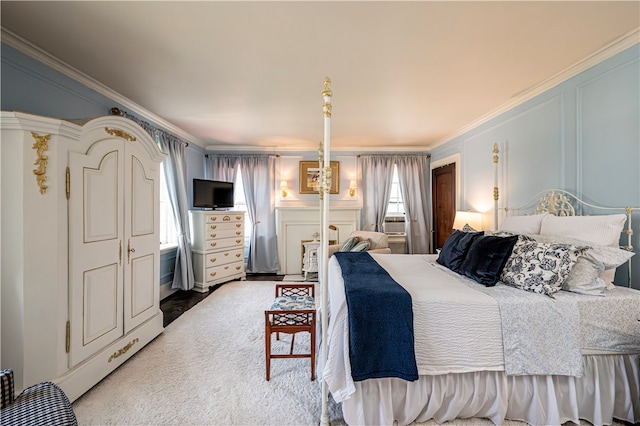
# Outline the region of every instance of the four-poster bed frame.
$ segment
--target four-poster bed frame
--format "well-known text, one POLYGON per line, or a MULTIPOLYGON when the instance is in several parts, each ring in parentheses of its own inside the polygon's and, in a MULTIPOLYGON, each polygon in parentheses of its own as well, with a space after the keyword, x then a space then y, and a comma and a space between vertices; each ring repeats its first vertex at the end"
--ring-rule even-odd
MULTIPOLYGON (((328 342, 329 328, 336 324, 334 316, 338 311, 344 312, 344 287, 337 263, 328 259, 328 230, 329 194, 331 185, 330 152, 331 82, 327 77, 324 82, 323 98, 324 126, 324 138, 320 148, 321 185, 319 193, 321 210, 320 227, 321 240, 319 281, 321 296, 320 314, 322 331, 320 359, 322 363, 320 372, 322 391, 322 408, 320 425, 328 425, 328 399, 330 385, 335 400, 342 403, 345 420, 357 423, 364 421, 376 422, 397 421, 402 424, 430 419, 451 420, 447 401, 440 399, 469 387, 467 380, 479 380, 480 386, 486 384, 486 390, 463 395, 461 401, 455 401, 452 410, 457 413, 454 417, 487 417, 498 423, 507 418, 518 418, 523 415, 528 421, 543 422, 553 419, 575 420, 585 418, 596 423, 607 421, 612 417, 635 421, 639 419, 640 406, 637 401, 640 390, 640 372, 637 368, 638 350, 633 344, 629 350, 618 353, 605 349, 582 353, 586 377, 581 379, 579 375, 549 372, 506 375, 506 362, 501 353, 491 356, 503 363, 502 367, 480 368, 444 374, 440 372, 421 373, 419 381, 399 381, 395 378, 375 379, 353 382, 354 392, 336 383, 344 378, 347 383, 352 380, 348 360, 344 364, 332 362, 347 353, 349 339, 332 328, 332 341, 328 342), (531 415, 531 401, 519 394, 525 390, 545 385, 549 387, 550 391, 557 391, 558 401, 546 401, 550 405, 531 415), (606 391, 606 395, 594 396, 575 393, 578 387, 593 387, 606 391), (610 390, 604 382, 614 379, 628 382, 629 388, 610 390), (387 399, 387 387, 381 383, 389 383, 401 403, 397 408, 393 401, 387 399), (602 403, 601 409, 607 413, 589 413, 585 406, 602 403), (629 402, 622 411, 629 409, 625 414, 620 414, 623 401, 629 402), (385 391, 378 395, 376 391, 379 382, 385 391), (455 380, 454 389, 450 389, 448 380, 455 380), (563 389, 573 389, 568 396, 563 394, 563 389), (423 398, 430 393, 425 389, 431 389, 436 394, 423 398), (583 409, 574 407, 576 398, 583 409), (603 372, 609 378, 598 379, 603 372), (328 311, 331 298, 332 312, 328 311), (496 394, 491 396, 490 388, 496 394), (330 286, 333 290, 330 296, 330 286)), ((536 196, 539 205, 546 206, 545 211, 557 215, 563 215, 563 210, 573 202, 589 208, 612 211, 624 211, 627 217, 625 233, 628 237, 628 245, 620 247, 631 252, 631 214, 635 208, 608 208, 590 204, 563 190, 552 190, 536 196)), ((384 256, 375 258, 400 277, 415 264, 409 262, 409 256, 397 255, 384 256), (394 262, 402 265, 393 269, 394 262)), ((493 145, 494 180, 494 229, 499 229, 498 144, 493 145)), ((442 272, 438 277, 448 279, 445 288, 473 292, 470 286, 449 273, 442 272)), ((640 307, 640 299, 636 293, 628 289, 620 289, 617 297, 629 298, 627 304, 640 307)), ((415 290, 415 286, 433 285, 440 291, 439 283, 423 281, 419 274, 402 283, 415 290)), ((465 316, 465 309, 450 303, 449 299, 441 299, 450 307, 460 310, 457 320, 449 317, 445 323, 450 325, 457 321, 462 321, 461 328, 470 325, 459 319, 465 316)), ((566 299, 568 303, 573 303, 573 298, 580 297, 568 292, 558 296, 560 300, 566 299)), ((502 292, 522 292, 522 297, 531 299, 531 294, 503 286, 502 292)), ((421 264, 430 264, 427 269, 436 268, 433 258, 426 255, 421 264)), ((442 294, 430 302, 432 310, 438 308, 442 294)), ((516 212, 526 207, 530 204, 514 209, 504 207, 505 212, 516 212)), ((608 298, 593 298, 596 310, 600 307, 599 302, 608 298)), ((586 308, 592 301, 583 298, 578 301, 586 308)), ((500 324, 496 324, 485 332, 490 333, 500 329, 500 324)), ((472 305, 479 295, 469 293, 463 297, 474 299, 472 305)), ((533 398, 544 397, 545 393, 534 392, 533 398)), ((428 330, 429 336, 440 337, 432 332, 439 330, 428 330)), ((631 265, 629 260, 629 287, 631 280, 631 265)), ((346 324, 343 315, 337 324, 346 324)), ((606 305, 605 311, 610 312, 613 305, 606 305)), ((607 325, 615 326, 615 320, 607 325)), ((451 340, 447 338, 438 344, 451 340)), ((636 316, 630 313, 629 318, 636 316)))

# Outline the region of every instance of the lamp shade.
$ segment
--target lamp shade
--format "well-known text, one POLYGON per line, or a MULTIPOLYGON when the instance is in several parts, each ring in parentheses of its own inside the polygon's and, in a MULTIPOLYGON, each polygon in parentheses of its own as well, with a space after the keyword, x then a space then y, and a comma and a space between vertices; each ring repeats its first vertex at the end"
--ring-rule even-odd
POLYGON ((482 217, 481 213, 468 211, 457 211, 454 220, 453 229, 463 229, 466 224, 477 231, 482 231, 482 217))

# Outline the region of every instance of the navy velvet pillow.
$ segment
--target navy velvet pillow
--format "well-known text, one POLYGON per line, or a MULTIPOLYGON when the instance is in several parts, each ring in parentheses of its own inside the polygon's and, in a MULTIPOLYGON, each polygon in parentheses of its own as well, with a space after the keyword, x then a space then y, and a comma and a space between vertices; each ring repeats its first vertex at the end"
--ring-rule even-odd
POLYGON ((473 241, 484 234, 483 232, 464 232, 456 229, 448 238, 445 242, 436 261, 440 264, 450 269, 455 272, 457 272, 462 264, 473 241))
POLYGON ((517 235, 505 237, 483 235, 474 239, 458 272, 486 286, 494 286, 498 280, 518 238, 517 235))

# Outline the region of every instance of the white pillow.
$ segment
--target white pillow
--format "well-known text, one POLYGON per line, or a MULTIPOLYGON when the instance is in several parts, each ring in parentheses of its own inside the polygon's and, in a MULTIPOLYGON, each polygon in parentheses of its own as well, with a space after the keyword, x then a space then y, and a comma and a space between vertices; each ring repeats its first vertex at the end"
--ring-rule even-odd
POLYGON ((542 221, 541 228, 539 233, 545 235, 553 235, 569 237, 579 239, 591 244, 606 246, 618 247, 622 230, 627 217, 625 214, 615 214, 613 215, 591 216, 561 216, 547 215, 542 221))
POLYGON ((546 213, 542 213, 544 214, 516 216, 506 216, 503 220, 499 227, 500 232, 501 231, 511 232, 517 234, 540 234, 541 224, 544 218, 550 214, 546 213))

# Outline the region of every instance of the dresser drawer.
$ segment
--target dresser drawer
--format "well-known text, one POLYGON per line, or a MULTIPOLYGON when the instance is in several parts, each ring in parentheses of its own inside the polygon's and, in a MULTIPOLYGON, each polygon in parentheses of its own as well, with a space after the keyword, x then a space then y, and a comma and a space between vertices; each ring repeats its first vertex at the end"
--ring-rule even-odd
MULTIPOLYGON (((218 239, 231 238, 243 238, 244 230, 240 228, 235 228, 230 229, 218 229, 208 230, 205 236, 206 240, 218 239)), ((210 226, 215 226, 214 224, 210 226)))
POLYGON ((206 270, 205 278, 206 282, 217 280, 231 276, 240 273, 244 272, 244 264, 243 260, 225 265, 221 265, 216 267, 208 268, 206 270))
POLYGON ((231 238, 226 238, 211 240, 207 240, 204 248, 206 252, 207 251, 222 249, 226 248, 230 248, 243 246, 244 238, 241 236, 231 238))
POLYGON ((244 215, 236 213, 229 213, 227 214, 207 214, 205 220, 207 224, 214 223, 234 223, 243 222, 244 215))
POLYGON ((242 230, 243 232, 244 227, 243 222, 223 222, 215 223, 211 222, 207 224, 204 228, 205 232, 213 232, 230 231, 235 230, 233 231, 242 230))
POLYGON ((226 264, 238 261, 239 260, 243 260, 244 248, 239 248, 222 252, 218 252, 207 254, 205 257, 205 264, 207 268, 226 264))

